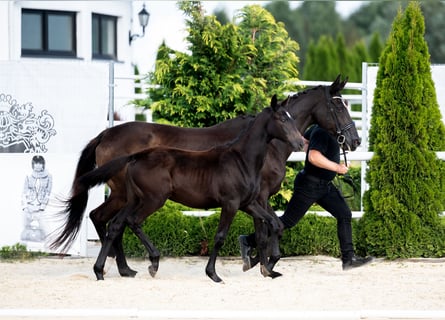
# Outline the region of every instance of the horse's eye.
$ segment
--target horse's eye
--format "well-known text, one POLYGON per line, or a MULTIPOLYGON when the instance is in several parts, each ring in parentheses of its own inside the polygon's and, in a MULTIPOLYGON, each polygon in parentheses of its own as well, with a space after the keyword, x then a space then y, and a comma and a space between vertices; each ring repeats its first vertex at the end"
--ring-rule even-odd
POLYGON ((282 123, 283 121, 283 123, 289 120, 289 118, 286 114, 282 114, 281 117, 282 118, 280 119, 282 123))
POLYGON ((287 111, 285 112, 281 115, 281 122, 285 122, 289 120, 292 120, 292 117, 287 111))
POLYGON ((342 112, 346 109, 347 111, 349 104, 348 100, 341 97, 334 97, 334 99, 332 100, 336 101, 335 106, 337 112, 342 112))

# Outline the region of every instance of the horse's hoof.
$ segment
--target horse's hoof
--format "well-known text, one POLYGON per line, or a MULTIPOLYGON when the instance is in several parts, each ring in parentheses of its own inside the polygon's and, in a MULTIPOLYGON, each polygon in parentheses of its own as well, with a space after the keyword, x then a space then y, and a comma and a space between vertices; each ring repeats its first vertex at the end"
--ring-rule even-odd
POLYGON ((96 276, 97 280, 104 280, 104 273, 102 269, 95 267, 94 266, 93 270, 96 276))
POLYGON ((153 256, 155 257, 150 256, 149 259, 151 261, 151 265, 149 265, 148 270, 151 276, 154 278, 158 270, 159 264, 159 256, 153 256))
POLYGON ((275 278, 282 276, 282 274, 280 273, 269 269, 263 265, 261 265, 261 273, 264 277, 268 277, 275 278))
POLYGON ((130 268, 124 268, 126 269, 121 269, 119 270, 119 274, 123 277, 130 277, 132 278, 136 276, 137 272, 138 271, 133 270, 130 268))
POLYGON ((104 280, 104 278, 103 273, 101 273, 95 272, 96 277, 98 281, 103 280, 104 280))
POLYGON ((149 273, 152 277, 156 277, 155 276, 157 272, 157 268, 153 267, 154 266, 149 266, 148 269, 149 273))
POLYGON ((255 267, 260 261, 259 257, 258 255, 254 257, 250 257, 251 268, 255 267))
POLYGON ((215 273, 209 274, 211 273, 206 273, 208 277, 214 281, 214 282, 219 283, 223 283, 223 280, 215 273))
POLYGON ((274 271, 271 271, 269 275, 269 277, 273 278, 272 279, 282 276, 282 274, 278 272, 274 271))
POLYGON ((267 265, 268 270, 273 270, 273 269, 277 263, 280 259, 280 256, 274 256, 276 257, 271 257, 269 260, 268 264, 267 265))
POLYGON ((271 274, 272 272, 267 269, 268 268, 263 265, 260 266, 260 270, 261 274, 265 277, 267 277, 271 276, 271 274))
POLYGON ((116 263, 116 261, 115 257, 107 257, 105 263, 105 265, 103 271, 104 275, 106 275, 110 269, 112 265, 116 263))

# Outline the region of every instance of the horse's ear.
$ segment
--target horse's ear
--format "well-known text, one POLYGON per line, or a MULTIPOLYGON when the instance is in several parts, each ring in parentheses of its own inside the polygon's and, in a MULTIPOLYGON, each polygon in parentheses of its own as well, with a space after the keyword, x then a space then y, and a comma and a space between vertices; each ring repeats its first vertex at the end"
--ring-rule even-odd
POLYGON ((346 77, 340 84, 340 90, 342 90, 345 86, 348 81, 348 77, 346 77))
POLYGON ((341 75, 340 73, 332 84, 331 83, 330 89, 330 93, 333 94, 342 90, 345 86, 348 80, 348 77, 346 77, 344 81, 340 81, 341 77, 341 75))
POLYGON ((271 108, 274 110, 272 111, 276 111, 278 108, 277 96, 275 93, 271 99, 271 104, 270 102, 271 108))
POLYGON ((335 87, 340 83, 341 75, 342 74, 338 74, 338 75, 331 86, 331 87, 335 87))

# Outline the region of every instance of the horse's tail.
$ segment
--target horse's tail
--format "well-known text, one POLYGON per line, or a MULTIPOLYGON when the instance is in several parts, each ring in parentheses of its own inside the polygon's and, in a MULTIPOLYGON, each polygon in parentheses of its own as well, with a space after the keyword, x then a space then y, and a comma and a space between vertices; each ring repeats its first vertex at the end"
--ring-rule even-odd
MULTIPOLYGON (((97 136, 88 143, 82 151, 78 161, 75 173, 74 180, 75 181, 77 178, 94 169, 96 165, 96 157, 95 153, 97 146, 101 143, 105 130, 97 136)), ((73 188, 74 184, 73 182, 73 188)))
POLYGON ((89 188, 105 183, 122 170, 131 158, 133 156, 122 156, 124 157, 117 158, 97 168, 77 177, 73 183, 72 194, 70 198, 65 201, 67 207, 60 213, 67 215, 66 222, 61 228, 57 237, 52 242, 49 247, 53 249, 62 248, 62 252, 66 252, 76 238, 81 226, 82 218, 87 204, 89 188))

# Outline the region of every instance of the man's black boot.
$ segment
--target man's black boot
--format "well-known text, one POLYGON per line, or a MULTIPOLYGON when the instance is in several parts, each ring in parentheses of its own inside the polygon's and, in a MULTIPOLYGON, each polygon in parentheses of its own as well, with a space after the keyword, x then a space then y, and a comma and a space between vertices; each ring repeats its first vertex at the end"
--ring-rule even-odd
POLYGON ((360 267, 365 265, 373 261, 374 258, 372 257, 361 257, 354 255, 352 257, 345 261, 343 261, 342 267, 344 271, 354 268, 360 267))
POLYGON ((245 235, 240 235, 238 239, 239 241, 240 247, 240 251, 243 262, 243 270, 244 272, 250 269, 251 267, 250 255, 251 253, 251 248, 248 243, 247 240, 247 236, 245 235))

